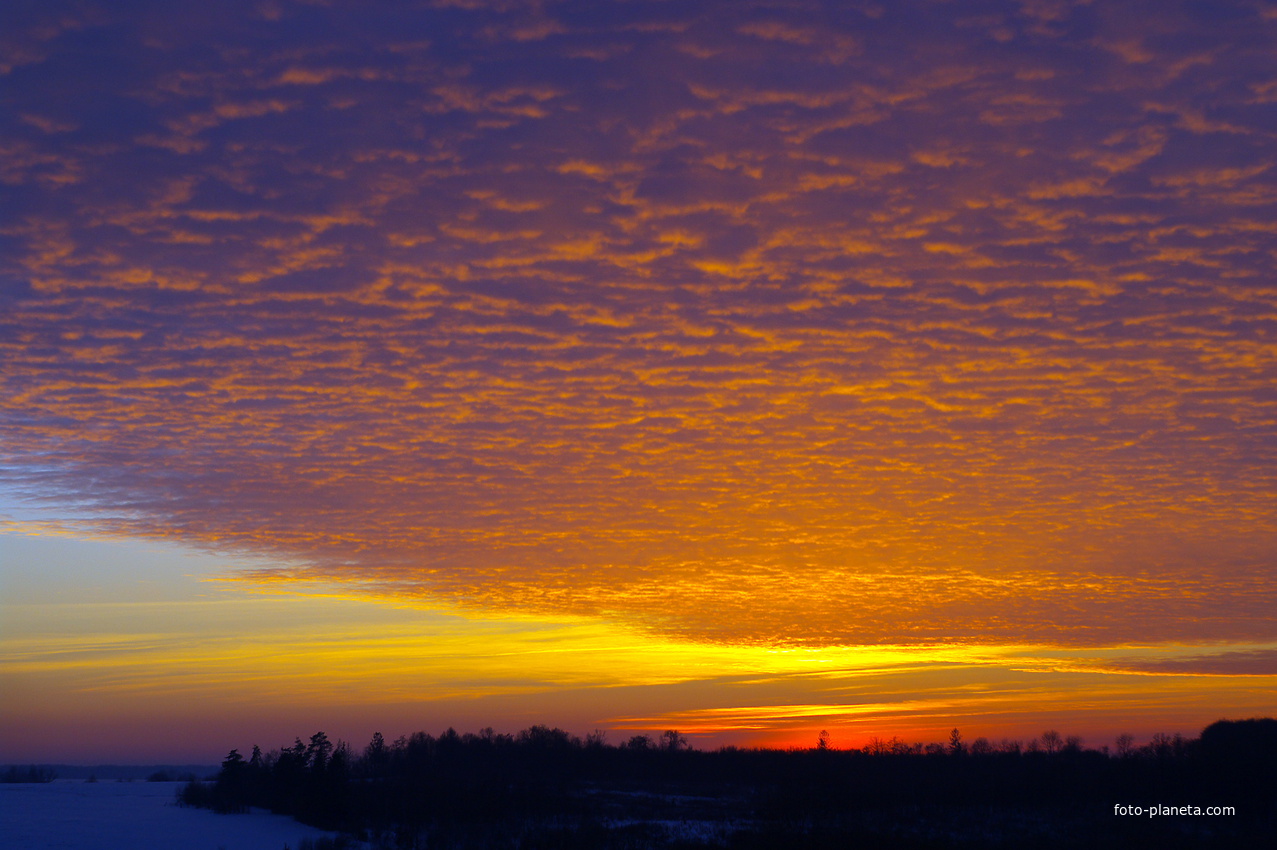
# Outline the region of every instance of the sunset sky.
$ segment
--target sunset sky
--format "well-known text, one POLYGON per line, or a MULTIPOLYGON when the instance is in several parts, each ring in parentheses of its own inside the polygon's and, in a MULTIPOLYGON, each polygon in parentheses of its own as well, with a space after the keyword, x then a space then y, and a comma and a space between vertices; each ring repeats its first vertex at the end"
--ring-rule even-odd
POLYGON ((0 761, 217 760, 231 747, 275 747, 320 729, 362 747, 371 734, 551 725, 619 740, 679 728, 697 745, 742 744, 861 746, 873 736, 1030 738, 1052 728, 1098 747, 1120 733, 1197 732, 1213 719, 1277 714, 1277 7, 1265 0, 931 0, 564 0, 158 2, 17 2, 0 9, 0 761))

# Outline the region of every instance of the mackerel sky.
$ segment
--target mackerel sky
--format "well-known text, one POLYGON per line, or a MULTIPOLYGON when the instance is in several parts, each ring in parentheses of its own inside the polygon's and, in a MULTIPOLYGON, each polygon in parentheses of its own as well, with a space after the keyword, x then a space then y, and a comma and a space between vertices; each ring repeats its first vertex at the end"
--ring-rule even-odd
POLYGON ((914 646, 1213 647, 1190 657, 1123 656, 1126 670, 1277 673, 1277 6, 1256 0, 1125 2, 643 2, 123 2, 6 2, 0 22, 0 482, 9 502, 106 534, 264 559, 226 577, 248 586, 444 604, 480 615, 578 617, 696 644, 750 647, 914 646))

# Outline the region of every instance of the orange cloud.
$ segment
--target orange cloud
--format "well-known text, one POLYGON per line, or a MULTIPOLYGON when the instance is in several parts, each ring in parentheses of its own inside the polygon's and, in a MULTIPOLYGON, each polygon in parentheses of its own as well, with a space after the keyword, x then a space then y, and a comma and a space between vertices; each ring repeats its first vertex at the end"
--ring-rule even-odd
MULTIPOLYGON (((936 643, 1108 646, 1132 640, 1261 641, 1274 637, 1271 567, 1277 536, 1272 450, 1271 141, 1264 20, 1197 22, 1186 5, 1147 33, 1067 4, 1012 4, 958 26, 931 7, 843 11, 826 22, 725 10, 721 19, 643 2, 586 20, 557 7, 497 21, 490 4, 449 3, 404 21, 387 12, 341 23, 340 5, 318 9, 306 40, 280 20, 254 20, 270 37, 248 45, 235 27, 174 22, 162 37, 182 59, 84 73, 76 26, 43 25, 27 34, 41 47, 5 73, 22 74, 0 177, 15 195, 0 283, 4 486, 25 497, 62 499, 114 532, 286 555, 294 567, 244 581, 323 582, 489 611, 603 618, 654 636, 755 646, 936 643), (1194 41, 1193 63, 1160 72, 1177 36, 1194 41), (87 86, 81 98, 55 96, 68 78, 87 86)), ((148 38, 123 13, 95 23, 111 50, 139 50, 148 38)))

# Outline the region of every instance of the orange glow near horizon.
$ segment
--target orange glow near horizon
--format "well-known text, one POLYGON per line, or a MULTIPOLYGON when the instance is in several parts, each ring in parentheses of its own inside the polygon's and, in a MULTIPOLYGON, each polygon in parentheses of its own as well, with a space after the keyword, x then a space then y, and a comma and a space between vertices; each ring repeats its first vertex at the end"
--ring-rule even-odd
MULTIPOLYGON (((397 734, 494 725, 509 732, 537 723, 563 725, 579 735, 598 727, 618 739, 677 728, 698 746, 811 746, 819 730, 828 730, 838 748, 865 746, 872 738, 941 741, 955 725, 968 737, 1027 739, 1057 726, 1101 746, 1118 729, 1148 736, 1157 730, 1192 734, 1221 711, 1256 715, 1269 710, 1263 662, 1276 647, 1134 645, 1099 648, 956 645, 777 647, 679 640, 596 618, 487 613, 351 594, 342 586, 281 591, 277 582, 256 590, 213 572, 164 583, 151 600, 40 597, 14 600, 2 605, 6 633, 0 640, 0 679, 5 685, 3 749, 27 759, 79 745, 58 738, 88 702, 115 758, 159 758, 175 746, 153 733, 180 718, 243 744, 280 745, 313 725, 358 743, 375 731, 397 734)), ((221 739, 183 749, 194 760, 214 760, 221 739)), ((29 539, 32 552, 58 553, 37 536, 29 539)), ((98 542, 91 546, 114 546, 124 558, 134 551, 127 543, 98 542)))

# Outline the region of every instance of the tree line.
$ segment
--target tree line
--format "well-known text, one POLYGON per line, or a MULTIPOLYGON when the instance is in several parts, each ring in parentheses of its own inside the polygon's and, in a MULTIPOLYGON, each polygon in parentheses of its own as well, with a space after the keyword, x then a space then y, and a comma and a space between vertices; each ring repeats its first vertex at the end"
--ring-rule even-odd
POLYGON ((14 765, 9 766, 7 770, 0 774, 0 783, 8 784, 25 783, 49 783, 56 779, 57 774, 51 767, 39 766, 33 764, 25 767, 14 765))
MULTIPOLYGON (((1212 723, 1198 738, 1159 736, 1139 748, 1124 735, 1115 748, 1085 749, 1079 740, 1050 731, 1026 745, 980 739, 967 743, 956 729, 946 744, 920 745, 878 739, 857 750, 834 750, 824 734, 811 749, 695 749, 675 730, 654 739, 639 734, 613 746, 597 731, 583 739, 557 728, 535 725, 516 734, 444 732, 436 737, 421 731, 388 743, 379 732, 360 750, 320 732, 270 752, 230 750, 213 783, 189 783, 180 793, 181 802, 230 812, 262 807, 325 829, 343 831, 382 847, 499 846, 554 847, 667 846, 642 825, 677 821, 725 825, 716 834, 718 845, 737 849, 784 845, 782 837, 802 833, 814 847, 825 834, 831 847, 852 840, 863 846, 911 846, 889 822, 906 818, 918 824, 980 810, 1014 832, 1026 812, 1076 838, 1081 817, 1099 842, 1113 829, 1111 806, 1116 802, 1140 805, 1181 802, 1235 806, 1243 816, 1211 827, 1234 840, 1238 831, 1273 823, 1277 784, 1277 719, 1212 723)), ((941 833, 914 846, 947 846, 941 833)), ((1032 838, 1052 847, 1050 833, 1032 838)))

